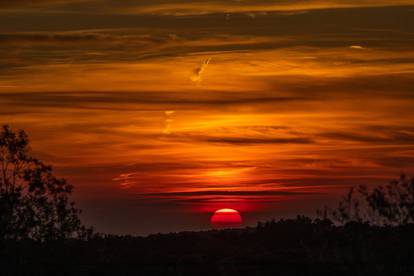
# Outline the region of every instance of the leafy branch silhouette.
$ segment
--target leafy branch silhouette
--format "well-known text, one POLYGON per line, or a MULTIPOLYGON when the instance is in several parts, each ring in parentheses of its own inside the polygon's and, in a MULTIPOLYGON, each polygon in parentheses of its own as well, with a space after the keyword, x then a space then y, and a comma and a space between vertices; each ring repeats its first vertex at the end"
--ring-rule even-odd
POLYGON ((52 168, 32 156, 27 134, 22 130, 15 132, 6 124, 0 132, 0 239, 8 239, 15 240, 30 239, 41 241, 75 238, 86 239, 93 234, 93 230, 82 225, 79 216, 80 212, 69 198, 73 190, 73 186, 67 183, 65 179, 58 178, 53 175, 52 168))
POLYGON ((340 201, 335 209, 330 209, 326 207, 323 211, 318 210, 319 216, 325 219, 330 219, 337 223, 344 224, 352 222, 364 223, 372 225, 383 226, 396 226, 414 223, 414 178, 409 179, 406 175, 401 175, 398 180, 394 180, 386 185, 381 185, 371 188, 365 185, 362 185, 356 188, 351 188, 345 197, 340 201))

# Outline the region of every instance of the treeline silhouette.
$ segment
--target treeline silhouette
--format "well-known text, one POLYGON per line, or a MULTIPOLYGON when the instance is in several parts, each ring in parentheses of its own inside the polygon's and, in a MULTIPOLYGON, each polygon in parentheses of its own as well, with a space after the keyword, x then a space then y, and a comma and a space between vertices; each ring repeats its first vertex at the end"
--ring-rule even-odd
POLYGON ((203 232, 188 232, 152 235, 145 237, 103 235, 94 237, 87 241, 71 239, 43 243, 31 240, 13 241, 2 241, 0 249, 0 265, 2 269, 2 275, 181 275, 400 275, 414 275, 414 225, 407 225, 395 227, 387 226, 381 227, 358 223, 350 223, 343 226, 336 226, 327 220, 313 220, 303 217, 297 219, 265 222, 254 228, 227 230, 215 230, 203 232))
POLYGON ((414 180, 402 175, 400 179, 381 186, 352 188, 335 209, 326 207, 318 212, 319 218, 314 220, 299 215, 296 219, 261 222, 255 227, 239 229, 218 230, 151 235, 147 237, 119 236, 99 234, 84 226, 79 219, 80 212, 70 200, 73 187, 64 180, 54 176, 51 168, 32 156, 27 135, 24 131, 15 132, 8 126, 4 126, 0 134, 0 275, 294 275, 414 275, 414 180))

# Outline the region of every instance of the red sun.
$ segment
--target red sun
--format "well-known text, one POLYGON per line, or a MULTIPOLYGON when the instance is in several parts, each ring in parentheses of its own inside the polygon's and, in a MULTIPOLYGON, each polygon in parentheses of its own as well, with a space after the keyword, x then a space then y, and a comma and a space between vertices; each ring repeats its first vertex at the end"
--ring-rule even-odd
POLYGON ((220 209, 216 211, 215 212, 211 218, 211 223, 212 227, 216 229, 229 228, 237 228, 242 226, 242 218, 240 214, 237 210, 226 208, 224 209, 220 209))

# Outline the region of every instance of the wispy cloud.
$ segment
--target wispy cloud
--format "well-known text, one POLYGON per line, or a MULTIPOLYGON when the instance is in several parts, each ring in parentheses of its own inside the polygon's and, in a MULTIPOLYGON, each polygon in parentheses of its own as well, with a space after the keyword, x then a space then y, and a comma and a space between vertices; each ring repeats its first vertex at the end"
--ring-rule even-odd
POLYGON ((365 47, 357 45, 353 45, 349 47, 352 49, 359 50, 361 50, 365 49, 365 47))
POLYGON ((0 3, 0 7, 7 8, 23 9, 32 8, 54 9, 59 8, 63 10, 68 9, 80 12, 84 10, 88 11, 92 9, 99 11, 111 11, 128 13, 157 13, 178 15, 214 13, 255 12, 289 11, 330 8, 349 7, 381 6, 392 5, 408 5, 413 3, 409 0, 361 0, 357 1, 321 0, 305 1, 307 0, 284 0, 278 1, 266 0, 252 1, 254 0, 236 1, 200 0, 195 0, 190 2, 182 0, 140 0, 126 1, 102 0, 98 1, 94 0, 41 0, 37 1, 23 0, 10 1, 2 0, 0 3))
POLYGON ((165 117, 165 127, 163 131, 164 134, 170 134, 172 133, 171 129, 171 125, 174 121, 175 120, 171 117, 176 113, 176 111, 170 110, 166 111, 164 111, 165 117))
POLYGON ((298 144, 311 144, 315 142, 312 139, 307 137, 291 137, 287 138, 277 137, 225 137, 205 135, 181 134, 178 133, 173 136, 170 136, 170 139, 175 139, 178 141, 196 141, 201 142, 222 144, 233 145, 240 145, 238 146, 247 145, 269 145, 298 144))
POLYGON ((148 197, 183 197, 206 196, 244 196, 242 197, 249 196, 287 196, 302 195, 313 194, 315 193, 303 192, 297 191, 299 192, 284 190, 269 190, 247 191, 243 190, 233 191, 208 190, 207 190, 205 191, 179 192, 159 193, 137 194, 137 196, 148 197))
POLYGON ((195 69, 194 68, 193 74, 191 78, 192 81, 195 82, 200 82, 202 79, 203 74, 209 64, 211 60, 211 58, 206 58, 201 65, 195 69))

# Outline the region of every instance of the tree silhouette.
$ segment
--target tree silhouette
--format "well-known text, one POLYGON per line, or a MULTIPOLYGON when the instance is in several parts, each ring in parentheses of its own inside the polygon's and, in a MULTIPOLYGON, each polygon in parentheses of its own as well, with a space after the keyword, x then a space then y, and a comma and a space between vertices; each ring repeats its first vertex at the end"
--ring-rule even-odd
POLYGON ((328 217, 333 220, 342 224, 353 222, 366 223, 374 225, 388 225, 392 226, 405 225, 414 223, 414 178, 410 179, 403 175, 398 180, 394 180, 386 185, 381 185, 370 189, 366 185, 359 186, 357 190, 351 188, 348 193, 339 203, 336 209, 318 213, 324 218, 328 217))
POLYGON ((69 184, 63 179, 56 178, 52 172, 52 168, 46 165, 31 155, 28 136, 23 130, 15 132, 7 125, 2 127, 0 134, 0 239, 10 239, 14 240, 31 239, 42 241, 62 239, 71 237, 80 238, 86 238, 93 231, 82 226, 79 216, 80 212, 69 199, 73 186, 69 184))

